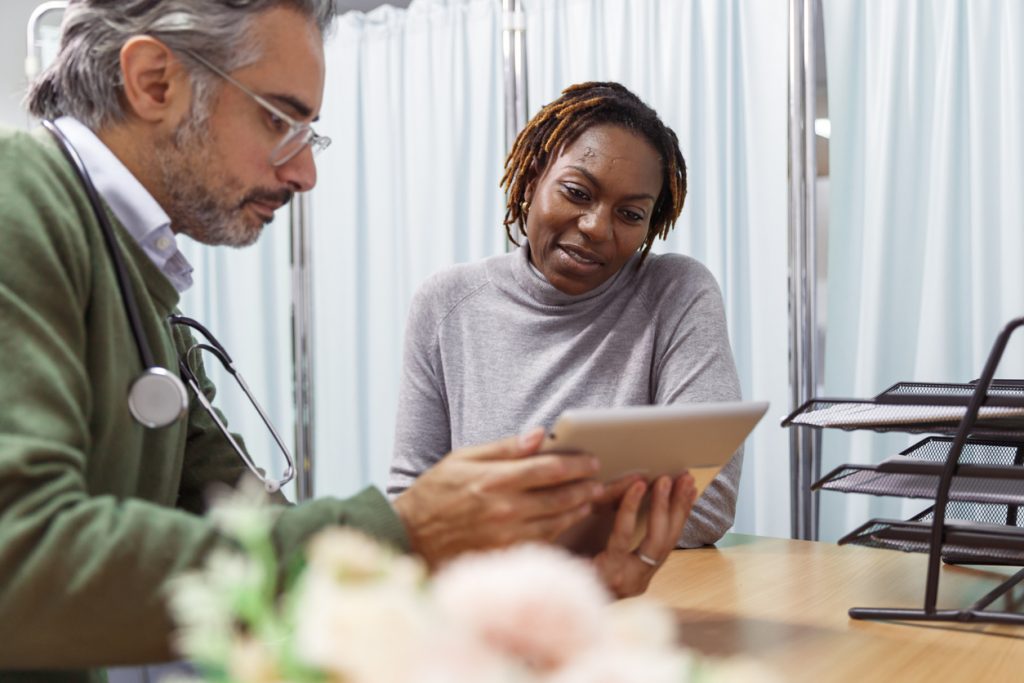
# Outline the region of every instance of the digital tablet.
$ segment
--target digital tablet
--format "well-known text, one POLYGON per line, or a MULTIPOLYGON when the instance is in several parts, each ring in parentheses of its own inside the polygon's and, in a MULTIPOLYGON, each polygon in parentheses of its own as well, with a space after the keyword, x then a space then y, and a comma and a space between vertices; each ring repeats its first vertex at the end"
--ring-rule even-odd
POLYGON ((597 477, 602 481, 610 482, 632 474, 639 474, 650 480, 662 475, 675 476, 687 470, 693 475, 699 496, 739 447, 768 409, 768 402, 722 402, 568 410, 559 417, 541 447, 541 452, 586 452, 598 458, 601 468, 597 477))
MULTIPOLYGON (((642 475, 649 481, 663 475, 675 476, 687 470, 693 475, 698 498, 740 446, 767 410, 768 402, 726 402, 568 410, 560 416, 542 445, 541 452, 584 452, 594 455, 600 462, 599 480, 609 482, 634 474, 642 475)), ((614 509, 599 510, 563 534, 558 540, 559 544, 578 554, 595 555, 605 547, 614 522, 614 509)), ((634 546, 642 538, 646 524, 646 498, 634 539, 634 546)))

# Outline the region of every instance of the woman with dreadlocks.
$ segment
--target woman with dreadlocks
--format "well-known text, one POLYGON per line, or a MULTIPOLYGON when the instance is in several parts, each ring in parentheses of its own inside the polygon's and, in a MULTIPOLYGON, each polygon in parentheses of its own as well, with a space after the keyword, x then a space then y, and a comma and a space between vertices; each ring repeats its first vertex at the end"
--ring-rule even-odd
MULTIPOLYGON (((721 294, 710 272, 694 259, 678 254, 650 255, 653 240, 666 237, 681 212, 686 192, 686 168, 675 134, 636 96, 620 84, 592 82, 571 86, 531 120, 519 135, 507 159, 502 184, 508 195, 504 230, 519 250, 476 263, 455 266, 428 279, 416 294, 408 322, 395 449, 388 491, 394 496, 452 449, 503 437, 535 425, 550 425, 568 408, 737 400, 740 390, 728 339, 721 294)), ((612 589, 622 595, 640 593, 672 547, 693 547, 717 541, 733 523, 742 454, 738 451, 694 506, 692 477, 631 482, 620 499, 608 545, 594 560, 612 589), (633 532, 641 500, 649 489, 652 493, 646 534, 634 552, 633 532)))

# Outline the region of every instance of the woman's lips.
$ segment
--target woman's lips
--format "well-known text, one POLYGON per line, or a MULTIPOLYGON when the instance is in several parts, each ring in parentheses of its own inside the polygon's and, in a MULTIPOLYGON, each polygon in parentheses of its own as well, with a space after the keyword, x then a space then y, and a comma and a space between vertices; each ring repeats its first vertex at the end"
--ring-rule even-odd
POLYGON ((600 267, 604 264, 600 257, 593 252, 573 244, 564 243, 557 246, 564 255, 574 263, 584 267, 600 267))

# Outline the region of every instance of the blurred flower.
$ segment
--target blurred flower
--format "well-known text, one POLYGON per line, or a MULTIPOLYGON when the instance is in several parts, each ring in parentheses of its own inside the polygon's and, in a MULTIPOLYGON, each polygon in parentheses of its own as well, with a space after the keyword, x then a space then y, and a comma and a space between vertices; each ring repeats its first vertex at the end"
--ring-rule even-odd
POLYGON ((227 670, 232 680, 250 683, 278 683, 281 679, 276 658, 272 652, 265 643, 255 638, 242 636, 234 640, 228 660, 227 670))
POLYGON ((385 580, 344 585, 323 574, 309 572, 299 586, 300 596, 295 606, 296 612, 295 646, 297 654, 304 662, 338 675, 348 683, 384 683, 405 681, 410 665, 417 659, 428 625, 420 598, 397 589, 395 585, 385 580))
POLYGON ((270 504, 270 499, 264 487, 254 476, 244 475, 235 489, 225 486, 212 486, 209 495, 210 519, 224 533, 236 539, 244 545, 266 539, 269 535, 278 511, 277 507, 270 504))
POLYGON ((596 575, 584 562, 550 546, 524 545, 509 549, 463 556, 441 570, 434 582, 434 594, 441 619, 483 641, 485 645, 541 670, 555 669, 604 636, 603 610, 611 598, 596 575))
POLYGON ((180 652, 206 673, 204 681, 184 680, 178 683, 610 683, 665 683, 768 680, 752 663, 723 663, 691 657, 676 646, 674 617, 668 609, 653 601, 638 599, 614 603, 590 564, 550 546, 528 545, 492 552, 466 555, 446 566, 429 582, 422 562, 398 553, 349 528, 322 530, 308 545, 304 564, 284 586, 278 585, 279 564, 272 538, 274 511, 258 483, 232 496, 221 496, 213 513, 221 532, 237 542, 236 550, 216 550, 203 568, 180 576, 170 584, 170 609, 178 625, 175 642, 180 652))

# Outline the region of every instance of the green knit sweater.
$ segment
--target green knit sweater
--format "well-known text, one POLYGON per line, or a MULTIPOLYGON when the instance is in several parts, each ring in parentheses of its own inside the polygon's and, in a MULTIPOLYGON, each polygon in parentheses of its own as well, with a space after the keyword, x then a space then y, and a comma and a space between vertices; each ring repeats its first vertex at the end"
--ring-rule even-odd
MULTIPOLYGON (((100 667, 159 661, 172 657, 163 590, 169 578, 200 563, 215 548, 229 544, 202 514, 204 489, 212 482, 235 483, 245 468, 194 398, 187 420, 156 430, 143 428, 130 417, 125 394, 142 369, 103 237, 81 184, 49 135, 41 130, 32 135, 0 130, 0 670, 0 681, 96 681, 106 677, 100 667)), ((281 510, 274 535, 285 564, 314 532, 329 524, 349 524, 404 549, 408 544, 400 521, 379 491, 369 489, 348 500, 323 499, 281 510)), ((109 211, 157 364, 177 370, 177 352, 187 339, 170 331, 164 319, 177 307, 177 292, 109 211)), ((214 387, 204 378, 204 391, 212 397, 214 387)))

